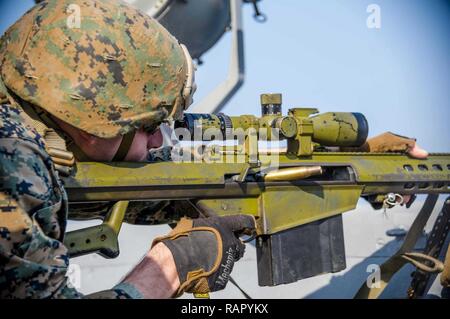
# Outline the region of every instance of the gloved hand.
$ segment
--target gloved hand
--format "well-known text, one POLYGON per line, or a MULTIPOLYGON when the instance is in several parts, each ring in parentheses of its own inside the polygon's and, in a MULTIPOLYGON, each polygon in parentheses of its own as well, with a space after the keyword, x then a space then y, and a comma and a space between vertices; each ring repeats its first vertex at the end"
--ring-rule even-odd
POLYGON ((355 148, 343 148, 343 151, 374 152, 372 153, 393 152, 408 152, 414 148, 416 144, 416 140, 414 139, 402 136, 390 132, 386 132, 379 135, 368 139, 361 147, 355 148))
POLYGON ((177 269, 180 285, 175 296, 179 296, 185 292, 198 293, 202 294, 220 290, 225 288, 234 265, 244 254, 245 246, 238 237, 241 234, 251 234, 256 228, 254 216, 244 215, 233 215, 231 216, 203 218, 192 220, 182 218, 169 235, 157 238, 153 241, 152 247, 161 242, 165 244, 172 253, 177 269))

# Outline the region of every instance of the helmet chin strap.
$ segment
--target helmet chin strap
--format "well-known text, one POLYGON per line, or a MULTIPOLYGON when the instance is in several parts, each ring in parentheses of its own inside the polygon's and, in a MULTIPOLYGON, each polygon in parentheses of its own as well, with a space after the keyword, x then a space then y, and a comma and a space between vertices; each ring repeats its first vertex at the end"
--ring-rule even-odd
POLYGON ((124 160, 128 153, 130 149, 135 136, 136 130, 131 131, 127 133, 128 134, 123 135, 123 138, 119 147, 113 159, 111 160, 114 162, 124 161, 124 160))

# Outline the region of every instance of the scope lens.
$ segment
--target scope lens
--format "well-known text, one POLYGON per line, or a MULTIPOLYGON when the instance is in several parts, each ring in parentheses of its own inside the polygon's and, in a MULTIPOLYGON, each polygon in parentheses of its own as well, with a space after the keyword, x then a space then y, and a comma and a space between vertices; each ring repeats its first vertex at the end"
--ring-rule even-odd
POLYGON ((326 146, 353 147, 358 147, 364 144, 367 138, 369 129, 367 121, 363 114, 359 113, 339 112, 330 112, 326 113, 320 114, 311 118, 313 122, 313 141, 321 145, 326 146))

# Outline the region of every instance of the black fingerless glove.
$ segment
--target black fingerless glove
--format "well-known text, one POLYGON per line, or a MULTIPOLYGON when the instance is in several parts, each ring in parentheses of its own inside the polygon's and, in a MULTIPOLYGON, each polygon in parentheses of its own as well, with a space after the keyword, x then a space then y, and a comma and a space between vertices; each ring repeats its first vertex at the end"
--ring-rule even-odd
POLYGON ((191 220, 183 218, 172 231, 169 235, 155 239, 152 246, 162 241, 168 247, 172 254, 177 268, 180 284, 176 297, 186 292, 202 294, 220 290, 225 288, 234 265, 244 254, 245 246, 238 237, 241 233, 250 234, 255 231, 255 220, 253 216, 243 215, 233 215, 235 216, 214 217, 191 220))

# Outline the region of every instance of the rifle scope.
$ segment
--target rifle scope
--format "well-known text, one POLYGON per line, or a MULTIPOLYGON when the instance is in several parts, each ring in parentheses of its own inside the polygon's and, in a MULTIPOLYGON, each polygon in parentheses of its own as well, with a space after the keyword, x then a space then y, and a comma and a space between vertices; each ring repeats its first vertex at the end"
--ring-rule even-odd
POLYGON ((368 124, 364 115, 360 113, 340 112, 329 112, 313 116, 305 115, 316 113, 315 109, 291 109, 288 116, 281 116, 281 107, 271 108, 277 112, 269 112, 258 118, 252 115, 228 116, 222 113, 216 114, 199 114, 185 113, 183 120, 175 122, 175 128, 184 128, 189 131, 191 140, 209 140, 216 139, 220 140, 224 139, 231 140, 235 139, 235 132, 239 129, 246 131, 251 128, 256 130, 260 135, 260 129, 266 129, 266 138, 269 139, 275 137, 274 128, 280 139, 295 139, 299 133, 302 134, 309 129, 312 141, 324 146, 357 147, 363 145, 367 138, 368 134, 368 124))

